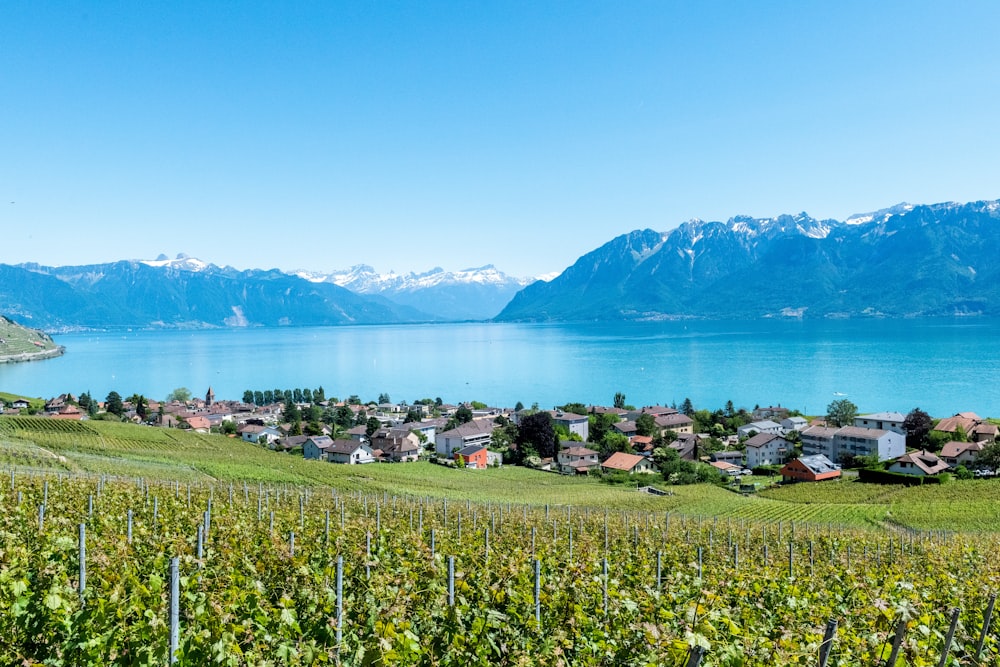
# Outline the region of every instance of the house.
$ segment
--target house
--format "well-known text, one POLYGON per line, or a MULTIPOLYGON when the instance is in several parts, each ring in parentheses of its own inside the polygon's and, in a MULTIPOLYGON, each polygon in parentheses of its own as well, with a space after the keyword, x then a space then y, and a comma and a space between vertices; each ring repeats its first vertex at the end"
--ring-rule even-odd
POLYGON ((598 452, 582 446, 572 446, 560 450, 557 455, 557 460, 559 471, 565 474, 585 474, 600 465, 598 452))
POLYGON ((628 437, 638 434, 636 422, 631 420, 627 420, 613 424, 612 429, 619 433, 628 437))
POLYGON ((949 466, 956 467, 960 465, 969 466, 973 465, 984 447, 984 443, 978 442, 965 442, 951 441, 944 444, 940 456, 949 466))
POLYGON ((301 435, 296 436, 288 436, 276 442, 274 448, 286 451, 292 450, 298 448, 303 448, 306 441, 311 436, 301 435))
POLYGON ((10 408, 17 410, 24 410, 29 408, 30 404, 27 400, 21 399, 16 399, 10 403, 10 408))
POLYGON ((555 425, 564 427, 571 434, 575 433, 579 435, 582 441, 587 441, 589 437, 589 419, 587 416, 566 412, 559 410, 553 410, 549 412, 555 425))
POLYGON ((310 436, 303 444, 303 458, 313 460, 321 460, 326 458, 327 449, 333 445, 333 440, 328 436, 310 436))
POLYGON ((786 460, 793 447, 783 437, 774 433, 762 432, 756 434, 745 442, 746 450, 746 464, 748 468, 770 465, 782 465, 786 460))
POLYGON ((935 475, 948 470, 949 465, 933 453, 923 450, 908 453, 897 458, 888 468, 889 472, 919 476, 928 476, 935 475))
POLYGON ((393 429, 387 430, 383 429, 372 435, 371 442, 372 450, 382 450, 382 459, 395 462, 410 462, 415 461, 419 458, 420 450, 420 441, 417 435, 406 429, 393 429))
POLYGON ((835 464, 827 457, 821 454, 803 456, 789 462, 782 467, 780 472, 785 481, 802 481, 813 482, 839 478, 841 474, 840 466, 835 464))
POLYGON ((789 416, 790 409, 780 406, 776 406, 758 407, 754 409, 751 416, 754 421, 758 421, 778 419, 783 419, 789 416))
MULTIPOLYGON (((261 440, 261 435, 264 431, 266 427, 262 425, 254 424, 246 424, 238 429, 241 439, 246 442, 257 443, 261 440)), ((267 436, 265 434, 264 441, 260 444, 266 444, 266 440, 267 436)))
POLYGON ((487 446, 491 441, 496 425, 492 420, 473 420, 448 431, 435 434, 435 452, 440 456, 450 458, 453 452, 471 445, 487 446))
POLYGON ((66 403, 55 413, 51 413, 50 417, 55 419, 72 420, 82 420, 85 415, 76 405, 66 403))
POLYGON ((206 433, 210 431, 211 423, 207 417, 203 416, 192 416, 186 420, 191 429, 199 432, 206 433))
POLYGON ((487 468, 489 464, 487 447, 480 445, 469 445, 453 453, 452 458, 457 461, 461 457, 466 468, 479 469, 483 469, 487 468))
POLYGON ((710 462, 723 462, 742 467, 744 455, 743 452, 734 450, 735 451, 723 451, 715 452, 710 455, 710 462))
POLYGON ((975 442, 992 443, 996 442, 998 435, 998 427, 984 420, 973 412, 962 412, 951 417, 940 420, 933 430, 947 434, 960 441, 964 438, 958 437, 960 432, 964 432, 967 439, 975 442))
POLYGON ((346 433, 351 439, 359 441, 366 441, 368 438, 366 425, 358 425, 347 430, 346 433))
POLYGON ((600 467, 605 471, 624 471, 630 474, 641 473, 650 473, 654 472, 653 465, 649 459, 636 455, 620 452, 616 452, 609 457, 600 467))
POLYGON ((741 438, 749 437, 754 434, 768 434, 783 435, 784 432, 780 424, 769 420, 756 421, 737 428, 737 435, 741 438))
POLYGON ((676 440, 668 445, 669 448, 677 451, 680 459, 688 461, 694 461, 698 460, 699 444, 700 440, 698 436, 694 434, 679 434, 676 440))
POLYGON ((905 417, 902 413, 896 412, 879 412, 855 417, 853 425, 857 427, 884 430, 890 430, 905 436, 907 432, 903 426, 905 417))
POLYGON ((833 444, 834 457, 828 457, 835 461, 842 461, 847 456, 857 457, 864 456, 877 456, 880 461, 893 459, 905 453, 905 435, 893 431, 845 426, 836 431, 833 444))
POLYGON ((740 475, 743 469, 742 465, 737 465, 724 461, 711 461, 709 464, 728 476, 735 477, 740 475))
POLYGON ((630 445, 634 451, 638 454, 647 456, 652 454, 653 446, 653 438, 649 436, 634 435, 629 438, 630 445))
POLYGON ((800 416, 793 416, 782 419, 780 423, 785 433, 792 431, 801 432, 806 429, 809 425, 807 420, 800 416))
POLYGON ((654 420, 661 434, 667 431, 672 431, 676 433, 693 433, 693 429, 694 423, 692 419, 683 413, 675 412, 675 413, 656 416, 654 420))
POLYGON ((368 444, 352 439, 339 439, 331 442, 326 448, 326 453, 327 461, 334 463, 354 465, 372 463, 376 461, 374 452, 368 444))

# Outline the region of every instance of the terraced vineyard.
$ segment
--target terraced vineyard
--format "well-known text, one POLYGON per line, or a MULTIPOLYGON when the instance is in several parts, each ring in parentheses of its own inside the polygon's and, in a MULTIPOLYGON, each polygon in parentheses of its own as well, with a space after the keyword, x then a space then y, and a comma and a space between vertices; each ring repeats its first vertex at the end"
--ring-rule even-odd
POLYGON ((181 664, 508 665, 816 665, 828 620, 838 621, 828 665, 887 665, 897 637, 895 665, 971 665, 981 642, 981 664, 996 664, 999 647, 995 631, 984 632, 984 613, 1000 583, 997 537, 831 528, 801 521, 762 522, 741 518, 695 518, 661 510, 613 511, 584 507, 465 502, 309 487, 230 483, 111 482, 95 477, 14 474, 0 482, 0 664, 130 665, 167 663, 171 653, 170 600, 177 600, 179 621, 173 654, 181 664), (171 598, 170 563, 178 558, 178 596, 171 598), (954 617, 953 642, 945 642, 954 617))

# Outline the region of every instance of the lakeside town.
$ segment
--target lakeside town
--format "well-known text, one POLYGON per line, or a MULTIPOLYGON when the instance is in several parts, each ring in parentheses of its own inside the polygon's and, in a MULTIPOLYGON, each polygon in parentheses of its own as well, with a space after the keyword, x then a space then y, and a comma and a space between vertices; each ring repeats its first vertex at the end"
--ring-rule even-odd
POLYGON ((994 475, 1000 461, 997 424, 968 411, 935 420, 918 408, 906 414, 893 411, 863 414, 845 397, 833 400, 825 416, 811 419, 788 407, 774 406, 735 409, 731 402, 718 411, 696 410, 687 398, 681 406, 629 406, 620 392, 609 406, 571 403, 545 410, 519 404, 512 408, 491 407, 476 401, 450 405, 439 398, 396 403, 386 393, 367 403, 355 395, 345 399, 327 398, 323 389, 246 391, 242 400, 218 400, 210 387, 202 398, 181 387, 162 402, 135 395, 125 398, 113 391, 101 402, 88 395, 61 394, 46 401, 17 398, 0 401, 0 415, 28 415, 67 420, 102 419, 220 434, 319 463, 354 465, 413 462, 419 460, 476 470, 514 464, 560 474, 625 477, 640 474, 672 484, 728 481, 744 490, 755 490, 754 479, 778 478, 786 482, 816 482, 840 478, 846 469, 857 469, 861 479, 884 483, 940 482, 952 474, 960 478, 994 475))

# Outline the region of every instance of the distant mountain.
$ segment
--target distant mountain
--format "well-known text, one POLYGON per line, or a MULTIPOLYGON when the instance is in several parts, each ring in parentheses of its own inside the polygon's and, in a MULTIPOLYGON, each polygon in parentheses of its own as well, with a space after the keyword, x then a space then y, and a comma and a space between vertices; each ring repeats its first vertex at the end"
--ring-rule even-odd
POLYGON ((448 273, 439 267, 423 273, 398 274, 394 272, 378 273, 370 266, 361 264, 346 270, 323 274, 301 271, 294 274, 312 282, 336 284, 358 294, 382 296, 396 303, 452 321, 490 319, 497 315, 516 293, 534 280, 510 277, 491 265, 448 273))
POLYGON ((56 330, 137 327, 189 328, 404 323, 432 321, 437 318, 377 296, 360 296, 335 284, 314 283, 276 270, 254 270, 240 271, 181 256, 175 260, 125 261, 87 266, 47 267, 34 264, 0 265, 0 311, 39 329, 56 330))
POLYGON ((881 316, 894 317, 972 315, 1000 315, 1000 262, 996 261, 1000 240, 1000 201, 983 201, 964 204, 948 203, 920 206, 905 204, 839 221, 814 219, 805 213, 768 218, 735 217, 725 222, 689 221, 668 232, 633 231, 585 255, 550 283, 537 282, 520 291, 496 319, 500 321, 650 320, 684 318, 837 317, 881 316))

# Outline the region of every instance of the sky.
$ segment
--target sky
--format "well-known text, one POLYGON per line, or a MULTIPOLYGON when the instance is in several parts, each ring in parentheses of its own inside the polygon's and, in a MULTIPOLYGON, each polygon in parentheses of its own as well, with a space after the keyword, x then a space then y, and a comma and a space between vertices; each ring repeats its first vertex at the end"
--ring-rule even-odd
POLYGON ((724 220, 740 213, 760 217, 805 211, 816 217, 840 219, 897 204, 1000 199, 1000 39, 1000 2, 812 2, 530 1, 474 2, 87 2, 5 2, 0 9, 0 263, 83 264, 181 254, 236 268, 330 271, 365 262, 382 271, 456 270, 489 264, 523 278, 556 272, 618 235, 642 228, 666 231, 689 219, 724 220))

